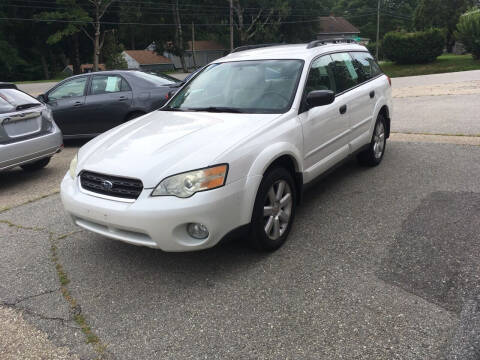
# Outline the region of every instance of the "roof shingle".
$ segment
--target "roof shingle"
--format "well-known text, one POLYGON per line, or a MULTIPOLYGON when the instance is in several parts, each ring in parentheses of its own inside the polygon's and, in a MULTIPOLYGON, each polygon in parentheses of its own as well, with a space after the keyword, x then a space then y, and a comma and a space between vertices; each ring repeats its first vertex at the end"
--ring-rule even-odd
POLYGON ((320 31, 321 34, 337 34, 346 33, 359 34, 360 30, 353 25, 343 17, 335 17, 332 16, 328 17, 319 17, 320 31))
POLYGON ((172 64, 171 60, 163 56, 157 54, 156 52, 148 50, 125 50, 125 53, 129 55, 141 65, 167 64, 172 64))

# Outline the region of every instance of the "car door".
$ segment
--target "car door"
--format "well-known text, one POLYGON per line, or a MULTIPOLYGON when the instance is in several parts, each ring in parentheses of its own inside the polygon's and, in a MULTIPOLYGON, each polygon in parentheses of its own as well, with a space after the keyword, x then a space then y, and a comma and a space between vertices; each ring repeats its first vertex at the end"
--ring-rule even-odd
POLYGON ((81 127, 84 117, 84 113, 85 97, 89 75, 80 77, 76 77, 65 81, 47 93, 47 105, 51 108, 53 115, 55 121, 62 131, 65 136, 81 134, 81 127))
POLYGON ((353 60, 353 65, 359 77, 360 86, 355 91, 357 97, 361 107, 357 116, 351 118, 351 130, 350 139, 352 151, 359 149, 362 146, 370 142, 371 138, 370 131, 372 128, 373 117, 377 100, 381 92, 382 81, 374 78, 381 76, 382 72, 372 56, 366 52, 351 52, 350 54, 353 60))
MULTIPOLYGON (((348 100, 346 96, 337 96, 332 104, 312 108, 303 112, 298 116, 302 126, 304 141, 304 164, 306 171, 307 182, 319 175, 337 162, 347 156, 349 152, 348 139, 349 128, 350 124, 348 114, 346 110, 348 100)), ((306 83, 303 97, 305 98, 309 92, 316 90, 330 90, 337 92, 334 73, 333 60, 329 54, 316 59, 312 62, 306 83)))
POLYGON ((101 133, 114 127, 124 122, 130 110, 132 102, 132 92, 130 87, 126 80, 121 76, 116 74, 101 74, 97 75, 93 75, 91 81, 85 105, 87 115, 89 120, 85 122, 84 132, 90 134, 94 134, 101 133))
POLYGON ((348 137, 350 152, 354 151, 351 146, 352 140, 352 132, 363 126, 367 125, 369 116, 368 107, 368 92, 366 88, 361 86, 361 80, 353 63, 353 60, 349 53, 344 52, 340 53, 332 54, 335 70, 335 79, 337 87, 337 91, 344 97, 347 103, 347 112, 349 117, 350 125, 349 124, 350 131, 348 137))

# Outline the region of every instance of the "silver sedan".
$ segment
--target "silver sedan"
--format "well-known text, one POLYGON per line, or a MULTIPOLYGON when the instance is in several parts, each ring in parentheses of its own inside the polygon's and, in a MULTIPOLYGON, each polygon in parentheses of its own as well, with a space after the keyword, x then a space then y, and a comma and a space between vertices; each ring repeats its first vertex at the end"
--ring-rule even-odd
POLYGON ((18 90, 14 84, 4 83, 0 83, 0 171, 19 166, 28 171, 41 169, 49 163, 51 157, 62 149, 63 145, 62 133, 55 123, 50 110, 43 104, 38 101, 34 98, 18 90))

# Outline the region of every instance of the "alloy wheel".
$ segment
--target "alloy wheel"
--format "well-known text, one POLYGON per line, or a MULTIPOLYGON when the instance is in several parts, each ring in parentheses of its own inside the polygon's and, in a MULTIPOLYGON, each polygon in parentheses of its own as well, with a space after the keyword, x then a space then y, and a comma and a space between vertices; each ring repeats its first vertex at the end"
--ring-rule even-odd
POLYGON ((263 210, 264 222, 264 229, 267 236, 272 240, 279 240, 288 228, 292 212, 292 200, 293 198, 291 189, 286 180, 279 180, 273 184, 269 190, 265 201, 263 210))

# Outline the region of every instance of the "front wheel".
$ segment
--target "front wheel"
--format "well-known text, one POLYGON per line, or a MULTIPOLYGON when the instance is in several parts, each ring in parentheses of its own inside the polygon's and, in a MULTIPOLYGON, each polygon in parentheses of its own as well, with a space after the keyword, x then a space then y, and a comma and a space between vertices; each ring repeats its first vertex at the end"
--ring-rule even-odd
POLYGON ((386 146, 386 122, 383 116, 379 115, 376 122, 371 142, 366 150, 362 152, 358 155, 358 160, 360 164, 368 166, 376 166, 380 164, 383 158, 385 152, 386 146))
POLYGON ((270 170, 264 177, 260 185, 255 202, 252 218, 251 232, 250 241, 253 247, 266 251, 272 251, 281 247, 286 240, 290 231, 294 219, 296 199, 295 186, 294 181, 289 171, 281 167, 270 170))

